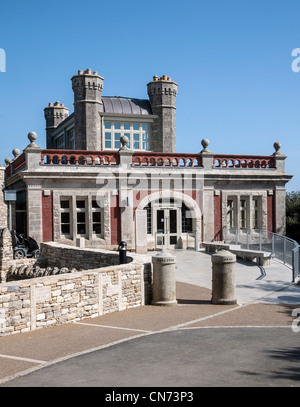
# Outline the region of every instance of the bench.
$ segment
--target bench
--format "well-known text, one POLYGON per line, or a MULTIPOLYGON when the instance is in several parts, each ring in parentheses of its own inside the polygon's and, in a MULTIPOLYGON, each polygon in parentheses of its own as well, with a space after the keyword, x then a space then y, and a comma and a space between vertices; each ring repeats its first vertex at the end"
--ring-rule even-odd
POLYGON ((202 242, 201 245, 204 249, 205 247, 205 251, 212 253, 216 252, 219 250, 226 249, 224 250, 229 250, 230 246, 231 245, 220 242, 202 242))
POLYGON ((270 259, 272 258, 272 254, 268 252, 258 251, 246 249, 238 249, 230 247, 229 250, 238 257, 243 258, 247 261, 252 261, 256 259, 258 265, 263 266, 269 264, 270 264, 270 259))
POLYGON ((245 259, 247 261, 252 261, 256 259, 258 265, 262 266, 270 264, 270 259, 272 258, 272 254, 268 252, 239 248, 241 246, 228 244, 221 242, 202 242, 201 245, 207 252, 214 253, 218 251, 223 249, 228 250, 237 256, 237 257, 245 259))

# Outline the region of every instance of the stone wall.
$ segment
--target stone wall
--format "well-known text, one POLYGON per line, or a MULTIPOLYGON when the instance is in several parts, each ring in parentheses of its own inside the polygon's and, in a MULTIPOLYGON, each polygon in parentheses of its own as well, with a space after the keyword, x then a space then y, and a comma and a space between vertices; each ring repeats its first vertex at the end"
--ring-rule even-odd
MULTIPOLYGON (((106 267, 90 269, 66 274, 61 274, 0 284, 0 336, 29 331, 80 320, 147 304, 151 303, 151 263, 145 261, 145 256, 135 256, 130 263, 123 265, 110 265, 106 267)), ((59 248, 57 244, 49 243, 42 249, 49 254, 49 262, 53 261, 59 249, 63 249, 64 260, 56 258, 60 261, 70 262, 77 248, 67 247, 59 248)), ((80 255, 82 255, 81 262, 92 264, 93 251, 78 249, 76 262, 80 263, 80 255)), ((94 255, 95 265, 100 257, 99 250, 94 255)), ((104 261, 108 261, 109 256, 114 255, 116 260, 117 253, 109 253, 104 261)))
MULTIPOLYGON (((119 252, 98 249, 80 248, 61 244, 54 242, 40 243, 40 257, 47 259, 47 267, 66 267, 70 269, 74 268, 77 270, 83 270, 94 269, 119 264, 119 252)), ((128 261, 132 261, 132 257, 128 257, 128 261)))
POLYGON ((4 200, 4 194, 2 191, 4 184, 5 168, 1 166, 0 167, 0 228, 6 228, 8 224, 8 210, 7 205, 4 200))

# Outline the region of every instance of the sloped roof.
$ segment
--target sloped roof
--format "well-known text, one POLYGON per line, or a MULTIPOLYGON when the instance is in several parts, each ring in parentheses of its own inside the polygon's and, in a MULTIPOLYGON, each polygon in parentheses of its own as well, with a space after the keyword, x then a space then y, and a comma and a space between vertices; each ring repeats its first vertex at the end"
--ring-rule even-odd
POLYGON ((125 114, 146 115, 152 115, 152 111, 150 103, 147 99, 135 99, 117 96, 113 97, 104 96, 102 97, 103 105, 103 112, 107 113, 118 114, 125 114))

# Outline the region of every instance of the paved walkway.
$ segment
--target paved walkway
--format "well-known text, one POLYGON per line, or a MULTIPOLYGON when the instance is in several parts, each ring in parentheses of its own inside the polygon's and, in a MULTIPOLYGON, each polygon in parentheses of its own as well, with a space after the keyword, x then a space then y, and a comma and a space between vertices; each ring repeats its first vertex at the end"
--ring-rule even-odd
POLYGON ((36 387, 83 386, 96 387, 184 386, 188 387, 217 386, 300 386, 300 362, 299 333, 292 330, 292 322, 297 327, 292 311, 300 306, 300 286, 291 283, 292 270, 276 261, 265 267, 266 276, 262 278, 261 269, 254 264, 240 262, 236 263, 237 305, 225 306, 211 304, 211 260, 209 255, 201 251, 174 251, 177 261, 176 277, 178 306, 170 307, 145 306, 64 325, 0 338, 0 387, 36 387))

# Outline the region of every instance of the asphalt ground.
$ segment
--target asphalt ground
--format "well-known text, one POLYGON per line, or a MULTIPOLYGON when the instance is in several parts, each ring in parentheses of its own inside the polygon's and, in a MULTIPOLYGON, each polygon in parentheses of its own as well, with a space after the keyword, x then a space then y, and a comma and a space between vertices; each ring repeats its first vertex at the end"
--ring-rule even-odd
POLYGON ((265 268, 266 276, 260 280, 261 271, 256 265, 240 262, 236 264, 237 297, 238 303, 234 305, 211 305, 211 269, 210 256, 202 252, 176 251, 176 268, 178 306, 166 307, 148 305, 98 317, 21 334, 0 337, 0 387, 98 387, 114 389, 123 388, 176 388, 183 387, 188 390, 203 387, 300 387, 300 324, 295 313, 300 306, 300 286, 291 283, 291 271, 286 266, 274 261, 265 268))

